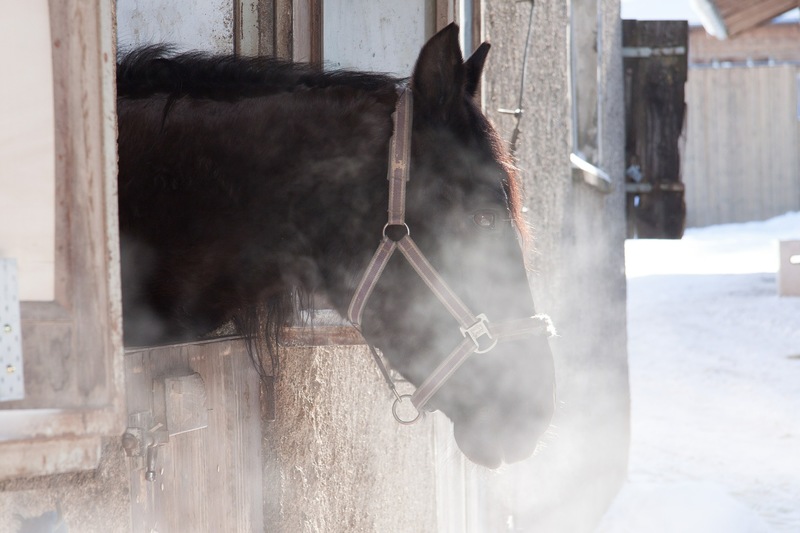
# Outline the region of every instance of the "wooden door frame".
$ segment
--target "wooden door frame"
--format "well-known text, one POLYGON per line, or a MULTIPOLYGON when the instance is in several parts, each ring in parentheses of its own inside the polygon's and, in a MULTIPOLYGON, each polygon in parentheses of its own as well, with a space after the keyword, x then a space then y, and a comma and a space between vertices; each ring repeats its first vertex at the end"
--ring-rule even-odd
POLYGON ((13 420, 13 434, 0 444, 0 479, 42 475, 95 468, 100 460, 101 436, 121 433, 124 427, 124 413, 121 303, 116 188, 116 150, 114 4, 100 0, 49 0, 52 47, 55 121, 56 246, 55 255, 55 300, 48 302, 21 302, 26 399, 2 404, 0 420, 13 420))

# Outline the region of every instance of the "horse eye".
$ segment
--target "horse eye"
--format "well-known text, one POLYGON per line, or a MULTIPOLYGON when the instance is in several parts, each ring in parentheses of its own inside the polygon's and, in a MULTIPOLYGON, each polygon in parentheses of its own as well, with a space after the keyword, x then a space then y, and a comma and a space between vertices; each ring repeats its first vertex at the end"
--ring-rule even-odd
POLYGON ((494 212, 486 210, 475 212, 472 218, 475 224, 480 227, 486 229, 495 229, 496 217, 494 212))

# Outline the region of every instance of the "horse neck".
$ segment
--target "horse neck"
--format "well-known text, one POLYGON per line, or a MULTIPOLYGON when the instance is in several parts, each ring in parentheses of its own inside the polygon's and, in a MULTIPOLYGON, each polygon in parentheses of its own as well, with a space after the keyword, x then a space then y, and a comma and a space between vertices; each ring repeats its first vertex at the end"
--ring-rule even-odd
POLYGON ((319 281, 340 313, 346 306, 352 290, 351 284, 365 260, 372 252, 386 218, 388 191, 386 176, 389 140, 392 128, 391 116, 396 98, 394 91, 377 95, 340 87, 321 89, 276 95, 264 102, 273 108, 273 120, 282 127, 266 128, 279 133, 270 136, 271 150, 279 169, 270 178, 272 191, 280 190, 287 224, 296 231, 294 238, 305 245, 297 253, 312 261, 320 277, 319 281), (291 154, 290 161, 286 161, 286 154, 291 154))

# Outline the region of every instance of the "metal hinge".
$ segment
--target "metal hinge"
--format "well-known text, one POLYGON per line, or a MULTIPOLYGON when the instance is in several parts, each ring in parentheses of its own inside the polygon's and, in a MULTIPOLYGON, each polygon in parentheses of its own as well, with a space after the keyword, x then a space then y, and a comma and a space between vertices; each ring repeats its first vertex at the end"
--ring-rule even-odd
POLYGON ((622 52, 624 58, 643 58, 655 56, 661 57, 666 56, 686 55, 686 46, 676 46, 674 47, 662 47, 658 48, 648 47, 623 47, 622 52))
POLYGON ((18 280, 18 272, 16 260, 0 258, 0 402, 23 399, 25 394, 21 337, 21 328, 18 280))
POLYGON ((651 184, 649 183, 627 183, 625 186, 626 193, 633 194, 646 194, 651 193, 655 190, 659 190, 665 192, 685 192, 685 184, 678 182, 668 182, 666 183, 651 184))
POLYGON ((626 171, 626 178, 632 179, 633 183, 629 182, 625 184, 625 191, 629 194, 646 194, 651 193, 655 190, 659 190, 665 192, 684 192, 685 188, 684 184, 680 182, 662 182, 654 184, 644 181, 645 178, 639 165, 634 164, 628 167, 626 171))

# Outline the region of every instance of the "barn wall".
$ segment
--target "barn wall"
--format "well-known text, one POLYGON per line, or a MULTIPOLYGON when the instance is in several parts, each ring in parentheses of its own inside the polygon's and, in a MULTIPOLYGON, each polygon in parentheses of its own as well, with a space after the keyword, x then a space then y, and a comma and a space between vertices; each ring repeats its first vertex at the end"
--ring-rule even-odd
POLYGON ((369 71, 386 72, 402 77, 410 76, 421 46, 432 33, 432 14, 433 3, 429 0, 405 0, 401 2, 386 0, 362 2, 355 9, 351 0, 326 0, 323 4, 324 13, 323 36, 324 59, 327 68, 352 68, 369 71), (402 30, 398 31, 398 21, 402 21, 402 30))
POLYGON ((203 50, 221 53, 232 53, 234 48, 233 26, 234 22, 234 2, 230 0, 195 0, 191 2, 156 0, 116 0, 118 25, 117 30, 118 42, 122 50, 152 43, 167 43, 179 50, 203 50))
POLYGON ((687 226, 705 226, 714 224, 762 220, 794 210, 800 210, 800 94, 799 82, 800 68, 796 65, 786 64, 775 66, 716 68, 691 68, 686 86, 687 117, 682 172, 686 188, 687 226))
MULTIPOLYGON (((621 24, 618 0, 597 2, 601 9, 598 55, 600 104, 598 165, 612 177, 616 190, 607 196, 571 177, 569 155, 573 148, 568 47, 570 0, 536 3, 527 82, 525 86, 518 161, 525 184, 529 219, 533 227, 534 247, 530 254, 531 283, 538 312, 550 313, 560 333, 551 343, 556 361, 557 411, 552 426, 537 454, 522 467, 507 470, 503 483, 497 481, 494 496, 512 518, 517 531, 591 531, 622 483, 626 475, 629 431, 624 254, 624 120, 621 49, 621 24)), ((487 0, 485 10, 486 35, 493 45, 484 87, 487 109, 506 140, 510 138, 515 119, 496 110, 516 106, 530 3, 487 0)))

